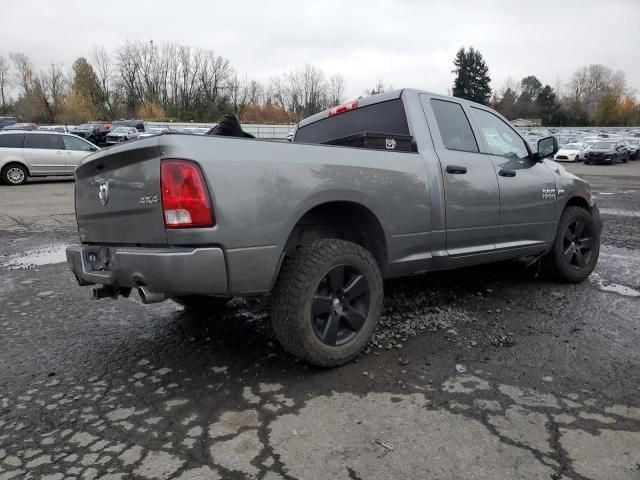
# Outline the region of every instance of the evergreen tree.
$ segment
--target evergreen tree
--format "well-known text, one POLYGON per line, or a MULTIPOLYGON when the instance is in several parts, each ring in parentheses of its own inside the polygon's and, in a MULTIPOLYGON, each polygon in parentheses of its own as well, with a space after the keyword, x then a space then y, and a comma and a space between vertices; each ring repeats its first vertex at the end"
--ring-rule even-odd
POLYGON ((453 87, 453 96, 465 99, 486 105, 488 104, 491 94, 491 89, 489 85, 491 80, 488 74, 488 68, 480 52, 471 47, 467 52, 463 46, 457 53, 454 59, 454 63, 455 69, 451 72, 456 74, 453 87))
POLYGON ((542 125, 551 125, 560 120, 558 114, 559 106, 556 93, 554 91, 549 85, 545 85, 538 93, 536 97, 535 104, 542 118, 542 125))

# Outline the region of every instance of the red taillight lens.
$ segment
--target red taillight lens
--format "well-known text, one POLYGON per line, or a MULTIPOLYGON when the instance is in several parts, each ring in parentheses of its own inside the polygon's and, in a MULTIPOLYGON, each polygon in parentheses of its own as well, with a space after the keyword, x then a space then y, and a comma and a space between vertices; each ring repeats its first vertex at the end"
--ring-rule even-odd
POLYGON ((344 104, 339 105, 330 109, 328 113, 329 118, 330 117, 344 113, 348 111, 354 110, 358 108, 358 102, 356 101, 352 101, 344 104))
POLYGON ((208 193, 202 173, 198 166, 192 162, 181 160, 162 160, 161 165, 161 180, 162 198, 165 226, 171 228, 208 227, 215 226, 215 220, 208 193))

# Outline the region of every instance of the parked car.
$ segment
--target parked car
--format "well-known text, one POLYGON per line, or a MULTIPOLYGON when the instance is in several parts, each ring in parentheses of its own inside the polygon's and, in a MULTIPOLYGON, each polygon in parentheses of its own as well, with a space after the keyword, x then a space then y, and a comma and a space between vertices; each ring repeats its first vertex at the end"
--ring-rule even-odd
POLYGON ((585 164, 599 164, 606 163, 613 165, 617 162, 626 162, 628 153, 623 142, 614 140, 605 140, 594 143, 588 150, 585 156, 585 164))
POLYGON ((69 129, 64 125, 50 125, 42 126, 42 125, 37 128, 38 131, 52 131, 62 133, 68 133, 69 129))
POLYGON ((122 119, 111 122, 111 128, 114 129, 118 127, 131 127, 136 128, 137 131, 141 132, 145 132, 145 125, 143 120, 129 120, 122 119))
POLYGON ((113 128, 111 132, 107 134, 106 139, 106 143, 111 145, 128 141, 134 139, 138 138, 139 134, 138 130, 133 127, 128 127, 118 126, 113 128))
POLYGON ((563 161, 578 162, 584 160, 584 157, 589 146, 585 143, 568 143, 560 148, 554 157, 554 160, 559 161, 563 161))
POLYGON ((104 144, 106 141, 106 136, 109 132, 104 123, 100 122, 101 123, 85 123, 80 125, 71 131, 70 133, 85 139, 94 144, 104 144))
POLYGON ((209 314, 224 307, 232 296, 271 295, 271 320, 276 336, 286 350, 311 363, 323 366, 337 366, 354 358, 367 345, 379 322, 383 300, 383 279, 526 256, 543 256, 543 263, 563 281, 582 282, 597 264, 601 226, 597 207, 588 185, 548 158, 558 151, 555 137, 541 138, 535 154, 504 117, 484 106, 460 99, 407 89, 362 98, 309 117, 300 123, 292 143, 227 137, 166 134, 116 146, 94 154, 76 169, 76 215, 81 244, 67 247, 67 262, 81 285, 94 285, 93 298, 116 298, 137 288, 144 304, 172 299, 188 308, 202 308, 209 314))
POLYGON ((2 128, 2 131, 12 131, 16 130, 21 131, 32 131, 37 129, 38 127, 39 126, 33 123, 13 123, 15 124, 8 125, 2 128))
POLYGON ((625 142, 625 143, 629 152, 629 158, 632 160, 637 160, 640 156, 640 138, 626 138, 622 140, 625 142))
POLYGON ((158 135, 163 133, 167 133, 171 131, 173 131, 168 127, 149 127, 143 133, 139 133, 138 138, 146 138, 151 136, 158 135))
POLYGON ((17 123, 17 119, 15 117, 11 116, 0 116, 0 129, 1 131, 4 127, 13 125, 17 123))
POLYGON ((2 131, 0 135, 0 178, 7 185, 19 185, 25 183, 29 177, 60 175, 72 176, 75 169, 83 159, 100 148, 79 137, 65 133, 36 131, 32 132, 22 132, 16 131, 6 132, 2 131))

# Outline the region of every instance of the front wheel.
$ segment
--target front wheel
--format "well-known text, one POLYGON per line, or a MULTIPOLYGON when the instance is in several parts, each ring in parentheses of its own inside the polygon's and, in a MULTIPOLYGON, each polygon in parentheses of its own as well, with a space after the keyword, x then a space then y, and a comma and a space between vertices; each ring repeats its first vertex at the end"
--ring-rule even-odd
POLYGON ((10 185, 20 185, 26 183, 28 177, 28 173, 25 167, 21 165, 17 164, 8 164, 2 171, 2 179, 5 184, 10 185))
POLYGON ((562 280, 575 283, 580 282, 587 278, 595 267, 599 257, 600 239, 600 227, 590 212, 580 207, 567 207, 561 215, 552 249, 544 259, 553 275, 562 280))
POLYGON ((377 263, 371 253, 357 244, 337 239, 324 239, 302 246, 286 258, 272 295, 272 325, 277 338, 288 352, 314 365, 329 367, 341 365, 356 357, 366 347, 378 324, 383 303, 383 286, 381 273, 377 263))

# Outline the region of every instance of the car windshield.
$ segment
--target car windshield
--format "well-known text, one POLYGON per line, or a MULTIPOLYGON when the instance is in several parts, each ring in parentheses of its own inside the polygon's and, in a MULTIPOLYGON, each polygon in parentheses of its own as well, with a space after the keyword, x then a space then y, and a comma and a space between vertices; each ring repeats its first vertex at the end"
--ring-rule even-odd
POLYGON ((636 145, 640 144, 640 140, 636 139, 630 139, 626 140, 627 143, 632 145, 636 145))
POLYGON ((596 144, 595 142, 594 148, 601 149, 614 149, 616 144, 614 143, 616 142, 597 142, 596 144))
POLYGON ((118 127, 113 130, 113 133, 126 133, 130 130, 126 127, 118 127))

